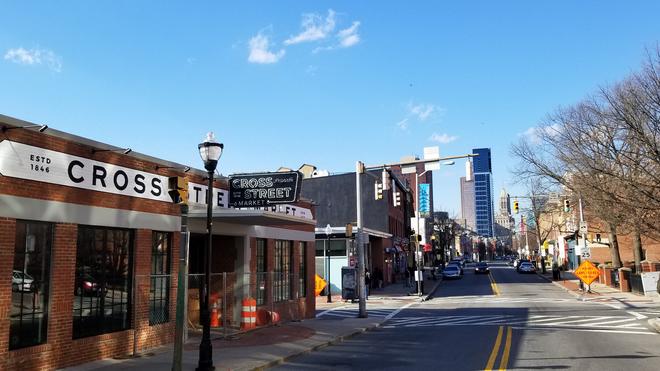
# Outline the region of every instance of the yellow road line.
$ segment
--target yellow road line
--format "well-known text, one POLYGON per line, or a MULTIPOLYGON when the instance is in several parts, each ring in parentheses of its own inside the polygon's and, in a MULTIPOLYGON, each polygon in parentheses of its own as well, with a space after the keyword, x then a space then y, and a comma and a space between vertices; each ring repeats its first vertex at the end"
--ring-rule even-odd
POLYGON ((488 360, 488 362, 484 370, 487 371, 491 371, 497 357, 502 339, 503 331, 504 326, 499 326, 498 334, 492 351, 488 360))
POLYGON ((490 273, 489 274, 489 278, 491 282, 491 286, 492 290, 495 295, 499 296, 500 294, 498 287, 494 279, 490 273))
POLYGON ((511 346, 512 334, 512 328, 508 326, 507 331, 507 335, 501 361, 500 360, 499 370, 506 370, 509 358, 511 346))

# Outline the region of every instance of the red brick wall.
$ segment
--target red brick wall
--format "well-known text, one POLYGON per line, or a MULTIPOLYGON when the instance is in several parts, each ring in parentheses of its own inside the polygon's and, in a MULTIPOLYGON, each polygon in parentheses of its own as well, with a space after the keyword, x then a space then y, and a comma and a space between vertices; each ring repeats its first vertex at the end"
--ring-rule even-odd
MULTIPOLYGON (((132 329, 74 340, 72 332, 73 324, 73 299, 76 256, 77 226, 70 224, 56 224, 52 249, 50 293, 50 305, 47 340, 46 344, 16 350, 8 351, 9 325, 9 309, 11 305, 11 285, 0 285, 0 331, 3 335, 0 341, 0 370, 26 370, 51 369, 69 366, 104 358, 130 354, 133 350, 134 331, 132 329)), ((170 290, 170 309, 169 322, 159 325, 149 326, 149 300, 152 230, 138 230, 135 235, 134 258, 137 292, 132 315, 133 325, 137 329, 138 351, 168 343, 173 341, 178 265, 178 260, 180 237, 178 233, 173 233, 171 269, 172 275, 170 290)), ((12 269, 15 233, 15 220, 2 217, 0 221, 0 274, 7 276, 12 269)))

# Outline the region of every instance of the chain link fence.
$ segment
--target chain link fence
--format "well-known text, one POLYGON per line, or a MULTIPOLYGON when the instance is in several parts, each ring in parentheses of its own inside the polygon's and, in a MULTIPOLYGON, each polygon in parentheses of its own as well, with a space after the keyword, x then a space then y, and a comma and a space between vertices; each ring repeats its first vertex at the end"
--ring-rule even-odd
MULTIPOLYGON (((284 274, 271 272, 239 274, 232 272, 210 274, 210 299, 211 325, 212 329, 220 330, 225 334, 235 333, 252 328, 244 319, 256 316, 255 323, 257 327, 269 325, 283 321, 297 321, 303 318, 302 309, 298 303, 301 282, 296 274, 284 274), (256 313, 249 314, 251 305, 255 306, 256 313), (246 299, 254 300, 254 304, 250 304, 246 299)), ((189 274, 188 279, 188 301, 187 309, 188 327, 194 329, 201 329, 200 312, 200 288, 205 274, 189 274)))
MULTIPOLYGON (((303 282, 297 274, 286 274, 271 272, 241 274, 232 272, 210 274, 210 300, 211 330, 226 337, 252 328, 271 325, 282 322, 303 320, 305 307, 299 299, 306 290, 307 283, 303 282), (249 322, 245 318, 255 318, 249 322)), ((132 299, 138 321, 134 328, 141 328, 135 334, 148 327, 175 321, 176 314, 176 279, 170 274, 135 275, 132 284, 132 299)), ((202 325, 200 318, 200 287, 205 278, 204 274, 189 274, 187 278, 186 300, 185 302, 186 330, 194 332, 201 331, 202 325)))

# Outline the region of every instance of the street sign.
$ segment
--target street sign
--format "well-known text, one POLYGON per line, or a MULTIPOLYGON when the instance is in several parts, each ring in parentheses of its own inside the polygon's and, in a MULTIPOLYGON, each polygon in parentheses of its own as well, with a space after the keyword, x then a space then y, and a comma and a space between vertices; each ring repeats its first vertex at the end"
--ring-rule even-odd
POLYGON ((600 272, 594 264, 589 261, 584 261, 578 268, 574 273, 582 282, 588 285, 592 283, 597 279, 600 274, 600 272))
POLYGON ((295 171, 293 172, 269 173, 264 173, 233 175, 229 176, 229 204, 234 207, 261 207, 283 203, 290 203, 298 201, 302 180, 302 173, 295 171))
POLYGON ((579 227, 580 234, 586 234, 588 230, 586 221, 581 221, 579 227))

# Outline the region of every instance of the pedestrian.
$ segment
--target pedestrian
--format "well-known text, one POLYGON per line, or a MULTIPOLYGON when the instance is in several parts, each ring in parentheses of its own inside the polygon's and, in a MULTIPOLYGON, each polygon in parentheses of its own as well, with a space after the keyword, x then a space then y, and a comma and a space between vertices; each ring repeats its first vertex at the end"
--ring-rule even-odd
POLYGON ((370 273, 368 269, 365 269, 365 281, 366 293, 365 298, 368 300, 370 290, 371 278, 370 273))

